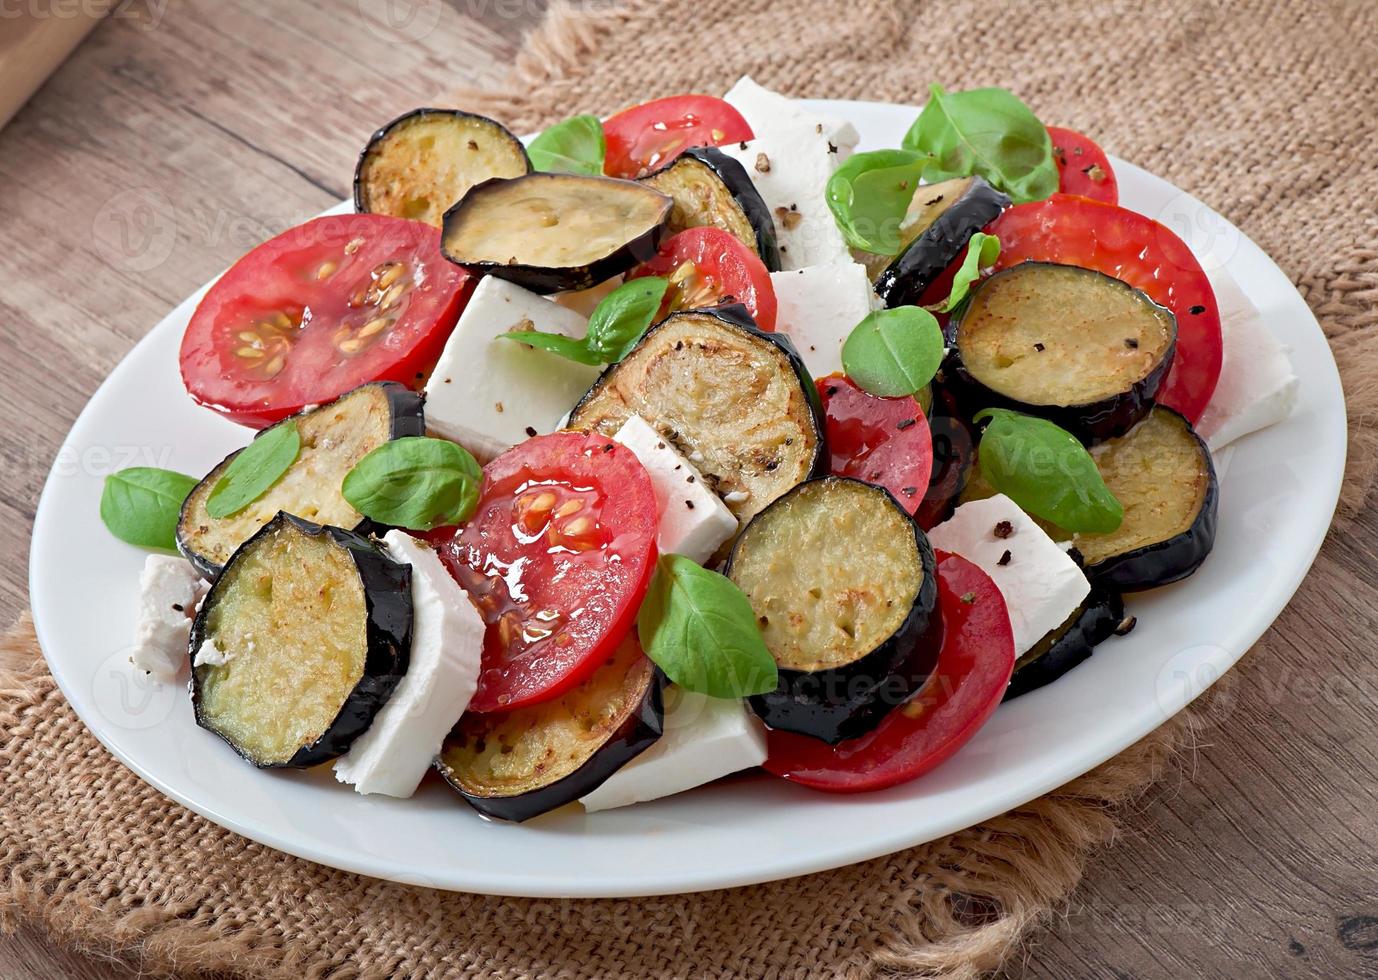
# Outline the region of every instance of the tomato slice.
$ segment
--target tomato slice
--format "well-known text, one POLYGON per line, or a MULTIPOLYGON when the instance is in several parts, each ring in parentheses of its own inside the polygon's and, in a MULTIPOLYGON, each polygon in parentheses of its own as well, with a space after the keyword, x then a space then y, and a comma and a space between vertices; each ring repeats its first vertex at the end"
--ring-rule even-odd
POLYGON ((756 254, 732 234, 717 228, 702 226, 679 232, 663 243, 656 256, 633 271, 628 277, 659 276, 671 280, 658 317, 678 310, 706 308, 738 302, 745 306, 760 329, 766 332, 774 332, 777 316, 777 300, 769 272, 756 254))
POLYGON ((603 125, 607 148, 604 171, 609 176, 633 179, 663 167, 685 150, 697 146, 715 146, 751 140, 754 135, 749 125, 737 110, 724 100, 709 95, 681 95, 652 100, 624 110, 607 119, 603 125))
POLYGON ((440 231, 422 223, 375 214, 318 217, 251 250, 214 284, 198 306, 184 334, 180 354, 181 376, 192 399, 239 422, 259 429, 315 403, 327 402, 367 381, 390 380, 416 385, 435 364, 472 286, 467 274, 440 255, 440 231))
POLYGON ((913 515, 923 502, 929 483, 933 460, 933 442, 927 421, 920 405, 913 397, 885 398, 869 394, 842 375, 829 375, 816 382, 826 415, 826 442, 831 454, 831 474, 851 477, 882 486, 889 491, 909 514, 913 515))
POLYGON ((1059 172, 1060 188, 1061 193, 1077 195, 1113 205, 1118 203, 1119 196, 1117 179, 1104 151, 1090 138, 1074 130, 1050 126, 1047 130, 1052 141, 1054 158, 1059 172))
POLYGON ((992 580, 976 565, 958 556, 936 551, 944 640, 935 672, 919 693, 889 713, 873 733, 832 746, 815 739, 781 731, 769 731, 766 770, 810 788, 839 793, 877 790, 914 780, 947 760, 978 731, 999 705, 1012 675, 1015 660, 1013 633, 1004 599, 992 580))
POLYGON ((1156 398, 1196 423, 1213 394, 1220 373, 1223 351, 1219 311, 1211 283, 1188 247, 1175 233, 1157 221, 1124 208, 1070 195, 1058 194, 1045 201, 1018 205, 1007 210, 987 228, 1001 240, 1001 253, 996 268, 1005 268, 1026 260, 1055 262, 1093 269, 1125 281, 1174 313, 1179 328, 1174 362, 1156 398))
POLYGON ((437 548, 448 569, 475 601, 487 625, 480 678, 469 710, 482 712, 512 709, 558 696, 587 677, 630 631, 656 564, 657 507, 649 475, 632 451, 606 437, 577 432, 559 432, 530 439, 485 466, 480 502, 472 519, 437 548))

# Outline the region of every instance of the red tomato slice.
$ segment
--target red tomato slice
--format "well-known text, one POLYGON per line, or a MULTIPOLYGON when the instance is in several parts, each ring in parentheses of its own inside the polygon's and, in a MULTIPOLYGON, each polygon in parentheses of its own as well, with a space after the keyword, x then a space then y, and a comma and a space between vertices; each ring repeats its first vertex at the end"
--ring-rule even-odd
POLYGON ((724 100, 706 95, 681 95, 653 100, 619 112, 605 121, 603 125, 607 148, 603 172, 609 176, 633 179, 661 168, 685 150, 697 146, 715 146, 751 140, 754 135, 749 125, 737 110, 724 100))
POLYGON ((799 784, 830 792, 857 792, 878 790, 916 779, 948 759, 977 732, 999 705, 1012 675, 1015 660, 1013 634, 1004 599, 992 580, 975 565, 959 556, 938 552, 939 601, 944 623, 944 640, 935 672, 923 688, 908 701, 890 712, 873 733, 831 746, 813 738, 779 731, 769 731, 766 770, 799 784))
POLYGON ((1088 137, 1074 130, 1058 127, 1047 127, 1052 142, 1054 157, 1059 172, 1060 192, 1081 196, 1113 205, 1118 203, 1118 185, 1116 177, 1104 151, 1088 137))
POLYGON ((1196 422, 1212 396, 1219 376, 1223 353, 1219 311, 1210 281, 1184 242, 1166 226, 1136 212, 1080 197, 1058 194, 1045 201, 1018 205, 1007 210, 987 228, 1001 240, 1001 253, 996 268, 1005 268, 1027 260, 1055 262, 1096 270, 1127 282, 1173 312, 1177 319, 1178 335, 1174 362, 1156 399, 1196 422))
POLYGON ((830 375, 816 382, 826 415, 826 442, 831 454, 831 473, 877 484, 890 491, 905 510, 913 516, 923 501, 929 484, 933 459, 933 442, 927 421, 920 405, 913 397, 883 398, 866 393, 842 375, 830 375))
POLYGON ((415 385, 435 365, 472 285, 466 273, 440 255, 440 231, 421 222, 364 214, 320 217, 280 235, 246 254, 210 288, 190 321, 181 345, 180 368, 186 389, 196 401, 246 425, 261 428, 313 404, 327 402, 367 381, 392 380, 415 385))
POLYGON ((633 453, 607 437, 577 432, 559 432, 530 439, 485 466, 479 506, 473 518, 439 546, 439 554, 456 580, 470 593, 488 626, 477 691, 469 707, 473 711, 509 710, 558 696, 587 677, 631 629, 656 563, 657 507, 649 475, 633 453))
POLYGON ((677 310, 700 309, 733 303, 744 305, 760 329, 766 332, 774 332, 777 316, 777 301, 769 273, 757 255, 732 234, 717 228, 702 226, 681 231, 663 243, 656 257, 634 270, 628 277, 658 276, 669 279, 671 283, 661 307, 659 318, 677 310))

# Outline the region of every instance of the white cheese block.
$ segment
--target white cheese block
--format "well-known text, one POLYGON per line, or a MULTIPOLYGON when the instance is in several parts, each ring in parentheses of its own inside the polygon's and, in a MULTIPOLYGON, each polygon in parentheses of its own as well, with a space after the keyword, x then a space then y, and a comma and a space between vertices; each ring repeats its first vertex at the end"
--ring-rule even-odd
POLYGON ((426 388, 425 418, 429 429, 466 447, 483 463, 535 434, 554 432, 560 419, 596 380, 600 369, 498 337, 506 332, 529 329, 581 338, 588 323, 581 314, 504 280, 489 275, 479 282, 448 341, 426 388))
POLYGON ((673 795, 713 781, 723 776, 762 764, 768 755, 763 727, 741 701, 712 698, 675 687, 666 692, 667 703, 664 734, 656 743, 605 781, 601 786, 579 800, 588 811, 605 810, 673 795))
POLYGON ((650 475, 659 511, 657 546, 660 553, 684 555, 701 564, 706 563, 722 544, 736 533, 738 521, 727 506, 704 482, 700 471, 664 440, 654 428, 638 416, 632 414, 614 436, 615 440, 631 449, 650 475))
POLYGON ((428 545, 394 529, 382 539, 391 557, 412 567, 413 634, 408 671, 370 727, 333 766, 338 781, 352 784, 358 793, 411 797, 440 749, 444 738, 467 706, 476 689, 486 626, 468 597, 428 545))
POLYGON ((841 349, 851 331, 878 303, 870 278, 864 266, 848 258, 827 264, 770 274, 778 305, 777 328, 792 339, 814 379, 842 372, 841 349))
POLYGON ((1234 440, 1280 421, 1290 414, 1297 401, 1299 382, 1283 345, 1272 335, 1258 310, 1223 267, 1207 271, 1220 311, 1224 347, 1221 373, 1214 394, 1195 428, 1213 452, 1218 452, 1234 440))
POLYGON ((198 604, 205 590, 205 584, 191 564, 183 558, 156 554, 147 557, 140 575, 140 596, 136 630, 130 659, 135 668, 165 682, 174 682, 187 657, 190 628, 198 604))
POLYGON ((838 148, 843 158, 855 149, 860 139, 858 132, 852 123, 843 118, 813 112, 795 100, 760 85, 745 74, 724 96, 724 100, 733 106, 745 118, 757 138, 764 134, 812 127, 838 148))
POLYGON ((789 271, 851 258, 849 248, 826 202, 825 190, 828 181, 843 159, 841 151, 810 123, 764 133, 750 142, 729 144, 719 148, 744 166, 774 219, 783 270, 789 271))
POLYGON ((1006 601, 1013 628, 1016 657, 1029 650, 1047 633, 1061 624, 1089 594, 1090 584, 1074 560, 1005 494, 969 502, 958 507, 950 519, 927 533, 934 548, 959 555, 977 565, 992 578, 1006 601), (1011 533, 1001 538, 995 528, 1003 522, 1009 522, 1011 533), (1010 558, 1002 564, 1006 551, 1010 558))

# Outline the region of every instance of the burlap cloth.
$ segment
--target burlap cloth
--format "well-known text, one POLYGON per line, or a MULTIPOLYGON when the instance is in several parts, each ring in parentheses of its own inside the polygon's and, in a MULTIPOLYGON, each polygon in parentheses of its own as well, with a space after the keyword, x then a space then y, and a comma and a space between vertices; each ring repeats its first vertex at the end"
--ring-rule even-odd
MULTIPOLYGON (((33 667, 0 672, 0 834, 0 924, 37 919, 63 942, 136 957, 149 973, 214 971, 249 977, 777 975, 899 974, 967 978, 997 968, 1032 928, 1075 888, 1090 851, 1112 838, 1120 809, 1156 779, 1203 717, 1199 707, 1092 773, 1027 806, 941 841, 841 870, 757 887, 677 897, 615 901, 531 901, 442 893, 361 878, 284 856, 227 832, 165 800, 110 757, 72 714, 42 665, 28 622, 3 639, 4 651, 33 667)), ((919 102, 930 79, 957 88, 999 84, 1016 89, 1047 120, 1085 129, 1120 156, 1142 163, 1218 208, 1277 259, 1318 314, 1337 356, 1349 396, 1352 446, 1340 522, 1350 519, 1363 504, 1374 470, 1374 435, 1366 419, 1376 406, 1378 300, 1378 3, 1182 0, 1146 5, 1104 0, 1092 6, 1001 0, 893 4, 868 0, 631 2, 609 9, 558 7, 525 47, 506 92, 455 96, 527 131, 574 110, 606 112, 646 97, 692 90, 722 92, 743 70, 788 93, 919 102)))

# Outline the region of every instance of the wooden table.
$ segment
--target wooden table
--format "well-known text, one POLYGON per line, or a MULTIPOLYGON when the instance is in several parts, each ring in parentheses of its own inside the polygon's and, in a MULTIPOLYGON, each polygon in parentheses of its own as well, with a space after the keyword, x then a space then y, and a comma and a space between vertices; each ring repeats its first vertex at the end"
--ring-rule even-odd
MULTIPOLYGON (((254 244, 346 197, 356 153, 371 127, 451 86, 497 81, 545 2, 466 4, 424 0, 126 0, 0 135, 0 543, 9 559, 0 570, 0 616, 10 619, 25 605, 28 538, 38 493, 57 446, 89 395, 131 346, 176 303, 254 244)), ((1315 622, 1309 647, 1258 651, 1243 664, 1185 775, 1168 780, 1129 822, 1119 845, 1097 858, 1066 916, 1041 935, 1012 974, 1057 977, 1378 977, 1378 714, 1371 651, 1335 643, 1328 622, 1315 622)), ((1352 593, 1369 613, 1361 635, 1378 636, 1378 516, 1372 511, 1318 563, 1304 589, 1352 593)), ((134 978, 136 970, 56 948, 32 928, 0 940, 0 978, 134 978)))

